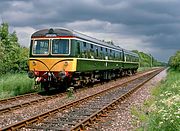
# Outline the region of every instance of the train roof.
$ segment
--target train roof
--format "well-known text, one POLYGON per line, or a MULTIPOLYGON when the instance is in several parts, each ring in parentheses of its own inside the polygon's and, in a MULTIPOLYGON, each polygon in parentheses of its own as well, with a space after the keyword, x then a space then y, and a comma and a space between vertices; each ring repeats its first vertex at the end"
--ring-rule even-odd
POLYGON ((108 43, 97 39, 86 35, 70 29, 64 28, 49 28, 51 29, 46 29, 40 30, 34 33, 33 33, 31 37, 33 38, 40 37, 46 37, 48 35, 52 35, 65 37, 66 36, 70 36, 78 38, 92 42, 105 46, 110 47, 115 49, 124 50, 125 53, 128 54, 135 56, 139 57, 138 56, 136 53, 135 53, 128 50, 126 50, 120 47, 113 44, 108 44, 108 43))
POLYGON ((52 29, 52 28, 50 29, 46 29, 40 30, 34 33, 33 33, 31 37, 33 38, 40 37, 46 37, 46 35, 52 34, 53 36, 53 34, 57 36, 62 36, 62 37, 66 36, 70 36, 78 38, 92 42, 102 45, 110 47, 116 49, 122 50, 122 48, 118 46, 111 44, 109 44, 105 42, 92 37, 86 35, 73 30, 68 29, 64 28, 56 28, 52 29))

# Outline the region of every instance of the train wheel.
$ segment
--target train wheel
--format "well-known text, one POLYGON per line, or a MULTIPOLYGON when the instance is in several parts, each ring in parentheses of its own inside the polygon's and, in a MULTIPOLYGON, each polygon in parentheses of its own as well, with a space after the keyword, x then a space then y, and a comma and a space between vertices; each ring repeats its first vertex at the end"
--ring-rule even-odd
POLYGON ((84 81, 82 81, 81 80, 80 85, 81 88, 85 87, 85 85, 84 81))
POLYGON ((68 79, 69 78, 64 78, 63 83, 63 87, 65 90, 69 87, 70 83, 68 79))
POLYGON ((42 88, 47 92, 49 92, 49 83, 47 82, 42 82, 41 84, 41 88, 42 88))

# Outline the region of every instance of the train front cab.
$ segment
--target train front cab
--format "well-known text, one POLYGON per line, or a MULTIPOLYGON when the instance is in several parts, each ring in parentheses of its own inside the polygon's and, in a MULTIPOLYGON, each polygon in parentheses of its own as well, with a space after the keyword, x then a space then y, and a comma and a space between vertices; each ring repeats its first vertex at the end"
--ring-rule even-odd
POLYGON ((47 90, 48 90, 50 86, 68 86, 68 84, 72 76, 71 77, 72 73, 76 71, 76 64, 77 60, 71 57, 69 57, 71 54, 71 40, 66 38, 51 38, 47 37, 49 38, 32 38, 30 48, 29 68, 29 72, 28 74, 30 78, 34 78, 35 79, 35 83, 37 84, 41 83, 41 86, 47 90))

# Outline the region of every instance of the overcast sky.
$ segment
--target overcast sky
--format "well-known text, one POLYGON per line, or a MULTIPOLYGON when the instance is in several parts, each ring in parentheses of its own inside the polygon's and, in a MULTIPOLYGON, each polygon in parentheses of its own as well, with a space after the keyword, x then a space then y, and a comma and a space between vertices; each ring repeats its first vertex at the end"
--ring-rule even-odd
POLYGON ((152 54, 158 60, 166 62, 169 58, 172 55, 178 50, 180 50, 180 0, 0 0, 0 16, 1 18, 0 23, 4 22, 8 22, 10 26, 10 31, 16 31, 19 38, 20 44, 28 47, 30 42, 30 37, 32 33, 40 29, 54 27, 64 27, 72 29, 86 34, 101 40, 112 40, 115 44, 120 46, 123 48, 131 50, 137 50, 152 54))

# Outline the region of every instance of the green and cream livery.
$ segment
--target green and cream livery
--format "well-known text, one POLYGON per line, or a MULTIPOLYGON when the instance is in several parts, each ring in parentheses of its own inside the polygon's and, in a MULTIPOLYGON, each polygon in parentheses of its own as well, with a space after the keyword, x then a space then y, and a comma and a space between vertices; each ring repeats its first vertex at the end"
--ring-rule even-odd
POLYGON ((137 71, 139 63, 138 55, 130 51, 122 49, 118 46, 101 41, 83 34, 79 33, 75 31, 63 28, 59 28, 55 29, 48 29, 40 30, 32 34, 31 39, 30 49, 29 66, 29 72, 28 74, 30 78, 35 78, 36 84, 41 83, 42 87, 49 91, 49 87, 66 88, 71 85, 72 86, 82 86, 90 82, 93 82, 99 80, 106 80, 116 78, 129 73, 133 74, 137 71))

